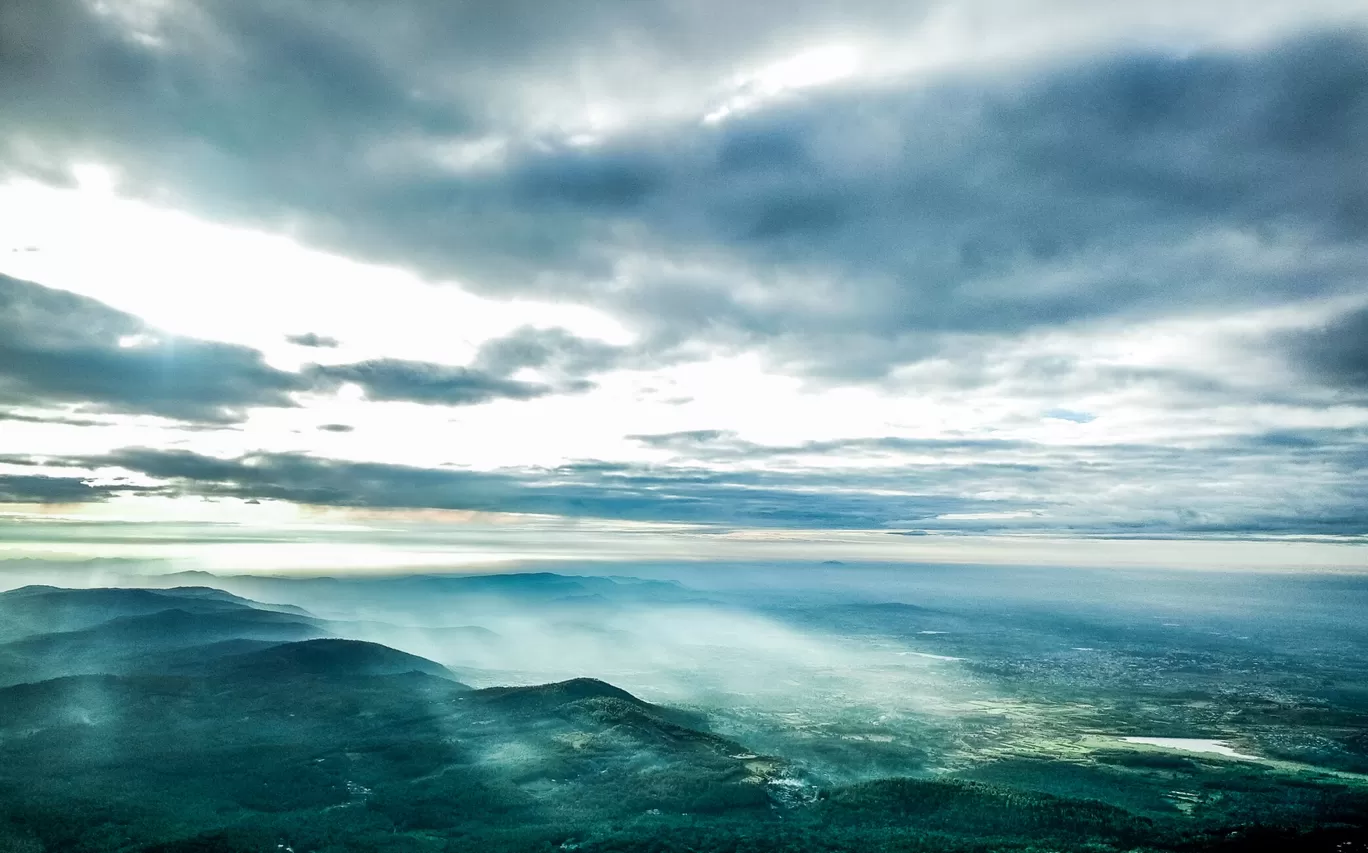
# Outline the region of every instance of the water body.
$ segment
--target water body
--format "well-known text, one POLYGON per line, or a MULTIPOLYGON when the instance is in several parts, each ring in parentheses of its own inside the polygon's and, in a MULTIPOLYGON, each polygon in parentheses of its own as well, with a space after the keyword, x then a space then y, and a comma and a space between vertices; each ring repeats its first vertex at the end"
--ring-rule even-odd
POLYGON ((1142 744, 1190 752, 1215 754, 1242 760, 1263 760, 1256 756, 1242 754, 1235 751, 1227 742, 1219 740, 1189 738, 1140 737, 1122 737, 1121 740, 1130 743, 1142 744))

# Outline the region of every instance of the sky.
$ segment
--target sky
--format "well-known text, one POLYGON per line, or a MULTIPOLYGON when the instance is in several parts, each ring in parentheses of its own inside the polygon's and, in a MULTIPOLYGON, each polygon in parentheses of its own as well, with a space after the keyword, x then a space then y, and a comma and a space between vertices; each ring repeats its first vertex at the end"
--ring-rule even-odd
POLYGON ((154 557, 215 568, 480 565, 538 559, 837 559, 1368 567, 1368 0, 1159 0, 1144 4, 1043 0, 759 1, 326 0, 13 0, 0 5, 0 556, 154 557))

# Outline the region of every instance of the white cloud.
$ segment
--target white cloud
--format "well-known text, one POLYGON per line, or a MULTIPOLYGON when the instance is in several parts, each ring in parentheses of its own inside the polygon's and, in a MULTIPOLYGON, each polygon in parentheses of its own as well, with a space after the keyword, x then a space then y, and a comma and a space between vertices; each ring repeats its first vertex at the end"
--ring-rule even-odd
MULTIPOLYGON (((158 99, 175 88, 115 89, 84 79, 53 86, 94 121, 80 146, 59 109, 0 139, 0 164, 10 175, 72 175, 68 189, 13 176, 0 186, 0 272, 96 298, 170 333, 251 346, 281 370, 382 359, 469 366, 482 343, 530 326, 641 351, 577 377, 576 391, 454 407, 370 400, 354 381, 325 392, 289 389, 301 406, 254 409, 235 429, 198 430, 150 416, 100 415, 101 427, 2 420, 6 450, 54 456, 98 456, 131 446, 178 448, 221 459, 262 452, 419 467, 522 469, 594 460, 810 476, 830 490, 897 497, 900 466, 972 467, 977 449, 876 445, 884 438, 1031 443, 1012 469, 943 481, 985 497, 1060 507, 1067 520, 1087 501, 1104 523, 1141 523, 1188 512, 1195 523, 1228 523, 1242 512, 1353 524, 1349 450, 1319 468, 1272 455, 1255 473, 1218 442, 1294 430, 1359 430, 1368 425, 1363 398, 1304 378, 1304 366, 1260 344, 1274 334, 1325 325, 1363 304, 1361 247, 1345 235, 1355 219, 1319 202, 1323 186, 1353 198, 1353 151, 1312 158, 1299 138, 1218 151, 1233 133, 1212 125, 1190 136, 1173 129, 1215 115, 1256 130, 1269 107, 1297 106, 1299 62, 1269 45, 1302 31, 1368 19, 1363 2, 1165 2, 1125 6, 1098 2, 796 3, 781 16, 725 0, 668 5, 669 28, 640 7, 588 4, 582 16, 542 8, 482 40, 404 5, 382 33, 363 9, 318 28, 304 3, 280 20, 320 37, 315 58, 358 75, 343 86, 317 74, 285 94, 297 111, 262 123, 252 91, 235 91, 233 71, 294 68, 253 9, 187 23, 173 5, 126 0, 101 7, 168 76, 197 80, 225 102, 226 142, 198 130, 206 103, 158 99), (1126 124, 1187 84, 1214 103, 1186 106, 1127 158, 1114 156, 1126 124), (720 430, 736 445, 801 448, 771 455, 653 448, 626 436, 720 430), (1128 445, 1210 451, 1208 472, 1145 472, 1118 455, 1128 445), (1261 196, 1261 156, 1280 166, 1329 162, 1309 180, 1267 181, 1290 192, 1261 196), (1076 135, 1075 93, 1100 110, 1131 93, 1103 134, 1076 135), (1097 60, 1143 47, 1174 75, 1097 60), (1182 159, 1196 145, 1195 166, 1219 173, 1203 186, 1153 158, 1182 159), (1181 60, 1213 46, 1235 49, 1218 74, 1181 60), (287 336, 335 338, 337 347, 296 347, 287 336), (190 48, 200 36, 217 51, 200 65, 190 48), (1025 79, 1050 91, 1014 101, 1025 79), (120 134, 152 116, 148 139, 120 134)), ((264 508, 142 498, 140 518, 263 518, 264 508)), ((941 554, 961 545, 840 539, 859 554, 941 554)), ((1037 510, 941 513, 944 523, 1034 520, 1037 510)), ((1329 75, 1359 73, 1343 44, 1329 75)), ((500 378, 549 381, 534 364, 500 378)), ((702 537, 680 546, 700 550, 740 540, 702 537)), ((123 335, 117 346, 138 351, 153 336, 123 335)), ((85 53, 58 69, 78 76, 85 53)), ((129 510, 116 500, 86 513, 129 510)), ((324 548, 300 562, 338 559, 324 548)))

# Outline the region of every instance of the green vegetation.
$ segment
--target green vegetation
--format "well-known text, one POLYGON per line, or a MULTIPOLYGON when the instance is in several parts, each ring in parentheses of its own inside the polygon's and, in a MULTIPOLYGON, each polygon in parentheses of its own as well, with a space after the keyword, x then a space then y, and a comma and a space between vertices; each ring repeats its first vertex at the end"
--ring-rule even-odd
MULTIPOLYGON (((28 590, 0 595, 9 641, 0 647, 8 676, 42 675, 0 688, 0 853, 198 853, 392 851, 728 851, 976 851, 1103 853, 1109 851, 1364 850, 1368 790, 1353 777, 1291 763, 1238 761, 1070 738, 1032 712, 1046 701, 1041 695, 958 717, 874 715, 852 703, 838 714, 799 719, 794 712, 720 715, 653 704, 600 679, 578 678, 541 685, 474 689, 438 662, 374 643, 317 637, 330 624, 296 608, 270 607, 210 590, 28 590), (892 778, 859 778, 861 771, 905 761, 912 767, 956 757, 959 766, 892 778), (1008 745, 973 752, 969 726, 984 718, 1008 745), (846 775, 823 772, 844 761, 846 775)), ((1113 706, 1078 707, 1061 696, 1056 718, 1100 731, 1125 727, 1113 706)), ((1341 731, 1355 725, 1354 710, 1306 706, 1297 712, 1304 723, 1341 731)), ((933 618, 934 611, 880 608, 876 618, 933 618)), ((1150 714, 1163 718, 1170 706, 1151 697, 1150 714)), ((1255 728, 1273 725, 1260 710, 1250 713, 1255 728)))

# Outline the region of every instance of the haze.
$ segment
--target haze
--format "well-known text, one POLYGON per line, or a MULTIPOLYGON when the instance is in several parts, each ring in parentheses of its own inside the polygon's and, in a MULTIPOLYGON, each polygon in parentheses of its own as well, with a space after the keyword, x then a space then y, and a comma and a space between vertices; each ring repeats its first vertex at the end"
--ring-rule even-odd
POLYGON ((1368 1, 794 0, 0 0, 0 853, 648 853, 1219 853, 1368 851, 1368 1))

